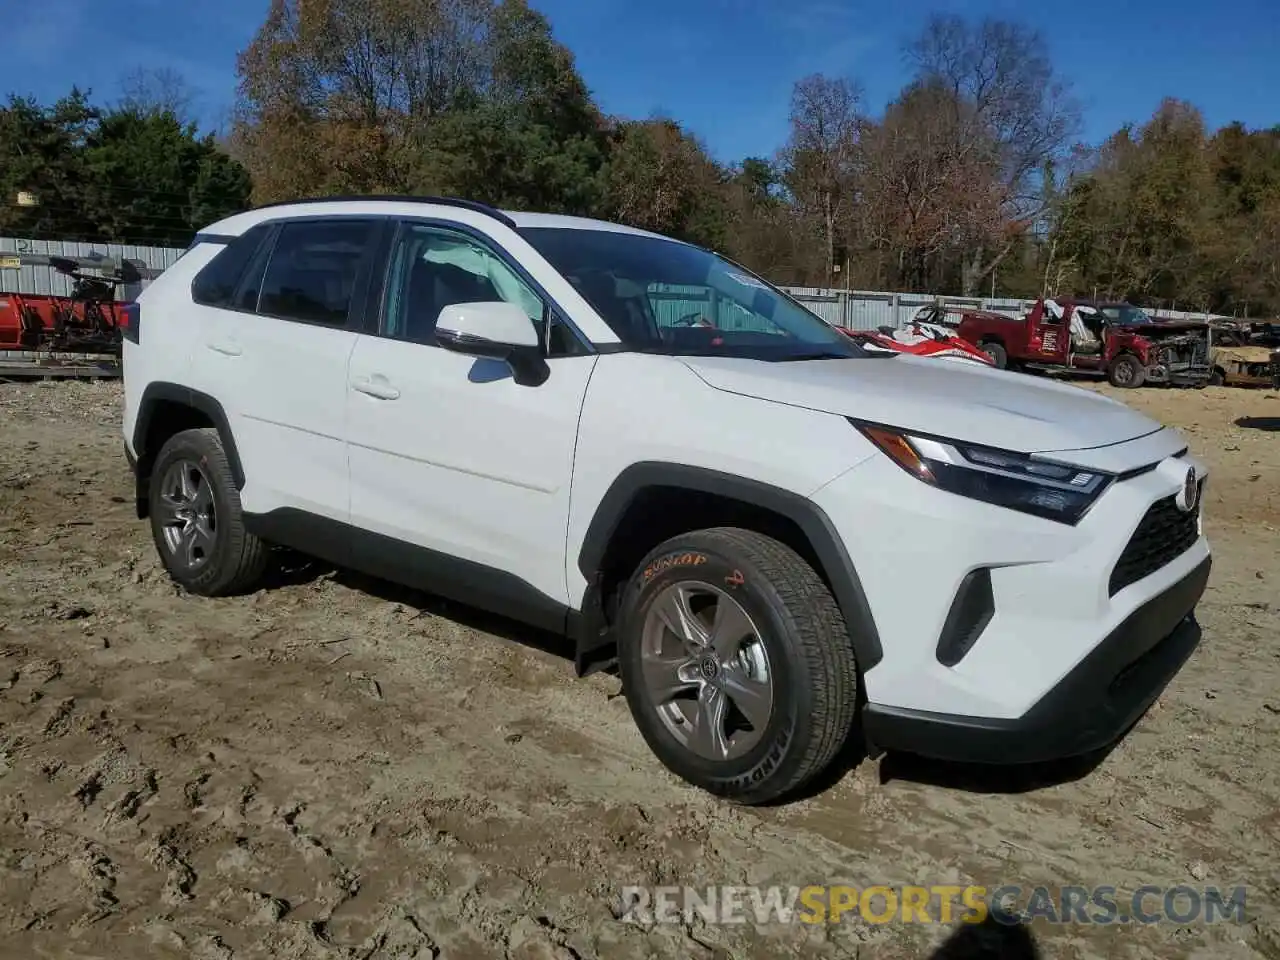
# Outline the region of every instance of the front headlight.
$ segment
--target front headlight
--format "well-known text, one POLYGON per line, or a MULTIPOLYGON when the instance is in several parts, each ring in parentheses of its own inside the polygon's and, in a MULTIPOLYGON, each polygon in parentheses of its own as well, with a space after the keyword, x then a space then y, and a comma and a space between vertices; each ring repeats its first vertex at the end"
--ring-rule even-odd
POLYGON ((1071 525, 1076 524, 1113 481, 1114 475, 1061 463, 1037 459, 1027 455, 964 443, 917 435, 883 426, 851 422, 854 426, 893 461, 917 479, 948 492, 1071 525))

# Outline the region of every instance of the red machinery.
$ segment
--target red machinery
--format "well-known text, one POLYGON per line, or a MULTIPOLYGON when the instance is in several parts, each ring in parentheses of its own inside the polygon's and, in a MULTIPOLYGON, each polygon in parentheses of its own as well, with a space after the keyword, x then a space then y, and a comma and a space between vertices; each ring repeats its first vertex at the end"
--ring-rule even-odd
POLYGON ((874 351, 906 353, 917 356, 951 360, 959 360, 986 365, 993 365, 991 358, 980 349, 972 345, 947 328, 915 319, 909 322, 905 327, 897 329, 886 326, 879 327, 877 331, 855 331, 841 328, 845 334, 863 346, 874 351))
POLYGON ((23 266, 47 265, 72 279, 70 296, 0 293, 0 350, 120 354, 120 314, 127 301, 116 297, 117 288, 140 283, 145 275, 153 272, 137 261, 102 258, 79 258, 26 254, 0 256, 0 269, 17 269, 23 266), (101 275, 92 275, 84 271, 92 269, 101 275))

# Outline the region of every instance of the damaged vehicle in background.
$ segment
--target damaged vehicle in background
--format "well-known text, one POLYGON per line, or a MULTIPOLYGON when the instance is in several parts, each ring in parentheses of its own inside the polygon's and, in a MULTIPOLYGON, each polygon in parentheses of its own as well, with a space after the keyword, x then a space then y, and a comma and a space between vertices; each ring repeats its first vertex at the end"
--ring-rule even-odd
POLYGON ((1269 386, 1280 391, 1280 349, 1257 345, 1214 347, 1210 384, 1218 385, 1239 386, 1269 386))
POLYGON ((1022 319, 984 310, 963 310, 955 324, 957 334, 987 352, 997 367, 1016 369, 1068 369, 1104 373, 1112 386, 1134 389, 1148 383, 1201 387, 1210 382, 1212 335, 1207 321, 1159 321, 1132 304, 1065 299, 1041 298, 1022 319))

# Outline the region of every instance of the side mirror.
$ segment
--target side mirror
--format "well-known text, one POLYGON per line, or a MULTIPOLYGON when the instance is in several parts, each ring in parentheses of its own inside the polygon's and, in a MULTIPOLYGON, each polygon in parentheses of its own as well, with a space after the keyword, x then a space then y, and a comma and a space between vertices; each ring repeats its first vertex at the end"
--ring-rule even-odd
POLYGON ((514 381, 523 386, 539 386, 549 377, 550 369, 544 358, 536 329, 524 310, 513 304, 495 301, 455 304, 442 308, 436 325, 435 338, 440 347, 465 355, 504 362, 511 369, 514 381))

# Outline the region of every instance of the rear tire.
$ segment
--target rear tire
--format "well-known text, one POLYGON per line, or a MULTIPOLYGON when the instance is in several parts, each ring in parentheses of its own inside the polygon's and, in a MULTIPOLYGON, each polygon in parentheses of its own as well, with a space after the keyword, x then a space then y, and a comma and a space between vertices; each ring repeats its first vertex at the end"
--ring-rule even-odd
POLYGON ((1114 358, 1108 369, 1108 381, 1113 387, 1133 389, 1141 387, 1146 380, 1146 370, 1140 360, 1132 354, 1122 354, 1114 358))
POLYGON ((623 688, 636 725, 655 755, 672 772, 694 786, 746 805, 768 803, 792 794, 829 766, 853 733, 858 703, 858 678, 855 658, 842 614, 824 581, 795 551, 780 542, 746 529, 716 528, 677 536, 655 548, 640 564, 621 600, 618 651, 623 688))
POLYGON ((154 461, 149 487, 149 512, 153 538, 162 563, 171 578, 190 593, 208 597, 227 596, 246 592, 260 583, 268 563, 268 547, 244 528, 239 494, 217 431, 211 428, 185 430, 169 438, 154 461))
POLYGON ((999 369, 1007 369, 1009 364, 1007 352, 1003 346, 997 342, 992 341, 983 343, 980 347, 991 359, 995 367, 999 369))

